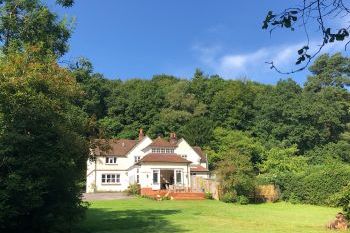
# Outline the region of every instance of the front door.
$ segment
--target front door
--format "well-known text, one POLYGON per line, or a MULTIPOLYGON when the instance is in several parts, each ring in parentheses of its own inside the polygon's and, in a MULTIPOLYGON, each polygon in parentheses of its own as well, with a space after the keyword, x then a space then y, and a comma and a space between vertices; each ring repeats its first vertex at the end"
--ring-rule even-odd
POLYGON ((160 188, 160 169, 152 169, 152 190, 159 190, 160 188))

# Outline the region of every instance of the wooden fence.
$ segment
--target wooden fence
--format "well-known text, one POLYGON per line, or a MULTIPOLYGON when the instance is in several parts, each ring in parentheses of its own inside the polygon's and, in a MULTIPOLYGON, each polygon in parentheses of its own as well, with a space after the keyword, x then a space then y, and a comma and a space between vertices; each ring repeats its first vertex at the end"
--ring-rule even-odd
POLYGON ((214 199, 219 200, 220 194, 220 186, 219 182, 215 181, 216 180, 201 177, 193 176, 191 178, 191 188, 193 192, 207 192, 211 193, 214 199))

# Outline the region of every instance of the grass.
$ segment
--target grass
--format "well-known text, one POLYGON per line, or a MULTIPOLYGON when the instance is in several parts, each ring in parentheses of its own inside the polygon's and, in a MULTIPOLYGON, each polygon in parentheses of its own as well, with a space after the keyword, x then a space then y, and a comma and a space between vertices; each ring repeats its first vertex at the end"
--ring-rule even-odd
POLYGON ((80 232, 102 233, 110 233, 114 232, 123 233, 146 233, 150 232, 154 233, 193 232, 204 233, 208 232, 213 233, 273 233, 277 232, 282 233, 290 232, 311 233, 331 232, 325 229, 325 224, 334 217, 339 210, 334 208, 323 207, 307 205, 293 205, 288 203, 284 203, 248 205, 243 206, 208 200, 204 201, 166 201, 158 202, 146 199, 137 198, 129 200, 97 201, 92 202, 87 214, 85 221, 81 224, 80 232))

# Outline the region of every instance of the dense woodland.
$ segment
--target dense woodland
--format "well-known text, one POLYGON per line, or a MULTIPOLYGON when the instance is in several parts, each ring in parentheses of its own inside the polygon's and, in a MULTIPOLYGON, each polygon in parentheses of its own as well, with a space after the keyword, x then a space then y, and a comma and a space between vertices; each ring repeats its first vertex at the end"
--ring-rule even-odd
POLYGON ((350 94, 348 90, 350 69, 350 60, 340 54, 330 55, 326 54, 319 57, 310 68, 311 74, 302 86, 288 78, 281 80, 275 85, 267 85, 246 80, 227 80, 218 76, 207 76, 198 69, 191 79, 181 79, 167 75, 156 75, 151 80, 133 79, 124 81, 106 79, 100 74, 93 73, 92 65, 83 59, 70 69, 86 93, 79 102, 82 109, 90 116, 92 127, 99 137, 136 138, 139 128, 143 128, 151 138, 161 134, 166 137, 173 131, 185 138, 193 145, 202 146, 208 155, 211 168, 218 171, 220 176, 227 182, 227 193, 233 190, 239 195, 249 196, 254 187, 254 183, 274 183, 281 187, 284 199, 299 202, 318 204, 332 204, 331 197, 350 181, 350 94), (234 175, 237 168, 228 166, 231 164, 241 165, 243 174, 234 175), (248 187, 239 188, 243 185, 238 183, 249 180, 248 187), (323 186, 328 182, 330 186, 323 186))
MULTIPOLYGON (((167 138, 170 132, 175 132, 193 145, 201 146, 208 155, 210 166, 222 183, 224 193, 222 200, 228 202, 251 202, 255 187, 260 184, 274 184, 279 186, 282 192, 282 199, 290 202, 342 206, 349 217, 350 189, 350 96, 349 89, 350 59, 339 54, 320 56, 310 67, 311 74, 302 86, 289 77, 273 85, 257 83, 247 79, 227 80, 216 75, 208 76, 198 69, 191 78, 183 79, 168 75, 156 75, 150 79, 113 80, 94 72, 92 63, 82 58, 66 67, 56 62, 68 49, 68 39, 71 32, 69 26, 39 1, 8 1, 0 1, 1 14, 0 35, 2 43, 2 54, 0 61, 0 232, 69 232, 83 215, 86 206, 81 200, 89 142, 94 138, 136 138, 140 127, 151 137, 162 135, 167 138)), ((74 1, 58 1, 58 5, 69 7, 74 1)))

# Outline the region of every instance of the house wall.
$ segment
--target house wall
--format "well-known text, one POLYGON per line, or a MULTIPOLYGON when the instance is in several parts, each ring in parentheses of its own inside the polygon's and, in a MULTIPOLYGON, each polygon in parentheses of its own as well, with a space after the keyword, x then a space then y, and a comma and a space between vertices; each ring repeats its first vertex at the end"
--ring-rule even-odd
POLYGON ((118 171, 97 171, 96 174, 96 192, 112 192, 110 191, 116 192, 123 191, 127 189, 129 185, 129 181, 128 172, 125 170, 120 170, 118 171), (108 174, 120 174, 120 183, 118 184, 102 184, 102 174, 108 174))
MULTIPOLYGON (((138 144, 124 157, 117 157, 117 164, 105 164, 105 157, 96 157, 96 161, 87 161, 86 192, 105 191, 122 191, 126 190, 128 186, 136 182, 137 168, 139 171, 140 186, 146 188, 152 188, 152 169, 181 169, 183 172, 183 179, 184 187, 190 187, 191 182, 191 178, 188 166, 188 164, 176 163, 143 163, 141 167, 135 166, 135 156, 143 157, 147 154, 151 152, 151 148, 146 148, 153 142, 147 135, 142 141, 138 144), (102 184, 101 179, 103 174, 108 174, 113 174, 117 173, 120 174, 120 184, 102 184), (146 150, 142 151, 145 147, 146 150)), ((197 165, 199 164, 204 167, 206 167, 206 163, 200 163, 200 156, 195 151, 184 139, 180 139, 177 147, 174 152, 180 155, 187 155, 187 159, 197 165)))
POLYGON ((179 163, 167 163, 169 164, 163 163, 146 163, 141 165, 140 172, 140 182, 141 188, 152 188, 153 184, 153 169, 181 169, 183 172, 183 181, 184 187, 189 187, 190 185, 190 177, 189 168, 187 164, 179 163))
POLYGON ((87 173, 86 188, 86 192, 113 191, 122 191, 126 190, 129 185, 134 183, 135 179, 136 169, 130 169, 130 175, 128 171, 135 163, 135 156, 140 156, 141 158, 146 154, 141 150, 148 146, 153 141, 147 136, 136 146, 124 157, 117 157, 117 164, 105 164, 105 156, 97 156, 95 162, 87 161, 87 173), (120 184, 102 184, 102 174, 113 174, 117 173, 120 174, 120 184))
POLYGON ((187 155, 187 160, 191 161, 194 164, 200 164, 200 160, 201 158, 194 150, 184 139, 180 139, 179 144, 178 142, 178 146, 175 150, 175 153, 181 155, 187 155))

